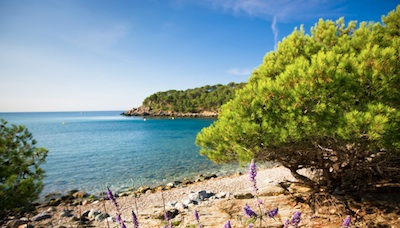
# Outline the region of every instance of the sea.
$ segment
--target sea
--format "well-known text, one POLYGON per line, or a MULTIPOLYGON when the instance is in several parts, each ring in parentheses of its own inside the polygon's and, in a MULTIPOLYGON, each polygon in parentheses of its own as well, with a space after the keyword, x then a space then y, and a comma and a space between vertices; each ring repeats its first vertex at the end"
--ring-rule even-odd
POLYGON ((218 165, 199 154, 200 148, 195 145, 195 138, 202 128, 210 126, 216 119, 208 118, 156 118, 130 117, 120 115, 121 111, 98 111, 94 112, 38 112, 0 113, 0 117, 8 122, 8 127, 12 124, 23 125, 33 134, 33 138, 37 141, 37 147, 43 147, 49 150, 46 162, 41 167, 45 170, 44 187, 40 197, 57 192, 64 194, 70 190, 76 189, 97 195, 107 186, 117 192, 141 186, 153 187, 175 181, 181 181, 185 179, 194 179, 201 175, 211 175, 215 174, 219 176, 245 171, 246 168, 235 163, 218 165))

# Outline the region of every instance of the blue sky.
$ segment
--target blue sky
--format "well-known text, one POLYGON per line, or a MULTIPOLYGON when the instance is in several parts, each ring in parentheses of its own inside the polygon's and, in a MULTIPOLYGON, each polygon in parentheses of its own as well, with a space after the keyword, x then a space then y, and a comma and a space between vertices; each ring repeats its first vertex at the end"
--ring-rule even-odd
POLYGON ((156 92, 173 89, 182 90, 209 85, 247 81, 252 71, 260 65, 266 53, 274 50, 275 44, 294 30, 303 23, 307 32, 320 18, 335 20, 344 15, 346 22, 351 20, 366 21, 380 21, 382 16, 395 9, 396 5, 400 4, 399 0, 362 0, 358 1, 326 0, 148 0, 0 0, 0 112, 31 111, 79 111, 102 110, 127 110, 133 107, 138 107, 146 97, 156 92))

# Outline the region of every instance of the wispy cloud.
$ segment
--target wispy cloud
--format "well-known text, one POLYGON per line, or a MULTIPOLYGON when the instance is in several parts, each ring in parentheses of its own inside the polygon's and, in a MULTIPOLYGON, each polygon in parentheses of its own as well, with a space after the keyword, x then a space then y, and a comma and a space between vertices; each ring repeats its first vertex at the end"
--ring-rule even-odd
POLYGON ((246 68, 241 69, 237 68, 232 68, 228 70, 227 69, 227 73, 232 75, 239 76, 248 76, 252 73, 252 69, 246 68))
POLYGON ((277 21, 276 17, 275 15, 271 26, 271 30, 272 29, 274 36, 274 49, 276 50, 277 47, 278 37, 279 30, 278 30, 276 25, 277 21))
POLYGON ((177 0, 181 2, 193 2, 214 8, 215 9, 221 9, 225 11, 230 12, 236 15, 245 14, 254 17, 268 19, 270 20, 274 17, 282 21, 294 21, 298 20, 311 19, 315 20, 315 18, 330 16, 340 16, 340 12, 338 12, 338 6, 345 0, 267 0, 205 0, 201 1, 187 0, 177 0))

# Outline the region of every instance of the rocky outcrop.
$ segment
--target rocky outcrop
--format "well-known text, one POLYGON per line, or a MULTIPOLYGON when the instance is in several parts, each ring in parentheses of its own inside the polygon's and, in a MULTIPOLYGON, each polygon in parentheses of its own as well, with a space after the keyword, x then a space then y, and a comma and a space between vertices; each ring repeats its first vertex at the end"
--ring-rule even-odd
POLYGON ((187 113, 168 111, 154 111, 147 107, 141 106, 137 108, 134 108, 123 113, 121 113, 121 115, 128 116, 140 116, 147 117, 145 116, 164 117, 189 117, 193 118, 200 117, 205 117, 210 118, 217 117, 218 113, 217 112, 209 111, 195 112, 197 113, 187 112, 187 113))

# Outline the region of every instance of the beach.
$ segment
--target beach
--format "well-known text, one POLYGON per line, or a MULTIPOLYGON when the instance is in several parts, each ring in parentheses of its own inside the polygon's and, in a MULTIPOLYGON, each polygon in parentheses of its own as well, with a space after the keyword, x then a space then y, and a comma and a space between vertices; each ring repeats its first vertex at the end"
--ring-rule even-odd
MULTIPOLYGON (((115 216, 119 209, 122 219, 126 220, 127 227, 132 227, 132 209, 137 213, 140 227, 161 227, 165 226, 164 209, 171 215, 171 220, 175 224, 181 224, 177 227, 187 227, 198 224, 193 216, 195 209, 198 213, 202 227, 222 227, 229 219, 233 227, 245 227, 248 220, 243 212, 243 207, 247 204, 254 208, 255 200, 252 196, 249 177, 247 173, 220 177, 214 177, 189 184, 179 184, 174 187, 173 183, 166 184, 167 190, 148 189, 143 193, 135 196, 134 192, 122 192, 117 195, 118 210, 111 200, 95 200, 90 202, 86 199, 82 199, 82 204, 73 206, 64 204, 56 206, 46 206, 38 209, 38 213, 50 213, 51 218, 36 222, 36 226, 69 227, 76 223, 74 217, 79 218, 83 215, 92 218, 91 225, 97 227, 116 227, 115 216), (106 213, 112 217, 100 219, 100 214, 106 213), (65 211, 74 216, 66 216, 65 211)), ((289 170, 281 166, 259 170, 256 178, 259 191, 259 199, 264 202, 263 210, 270 210, 276 207, 280 209, 280 219, 268 219, 269 227, 281 227, 284 218, 290 218, 295 211, 301 210, 306 214, 308 209, 301 205, 295 205, 283 188, 278 186, 280 182, 296 182, 295 178, 291 175, 289 170)), ((310 191, 307 187, 301 191, 310 191)))

